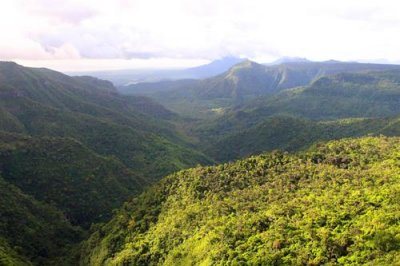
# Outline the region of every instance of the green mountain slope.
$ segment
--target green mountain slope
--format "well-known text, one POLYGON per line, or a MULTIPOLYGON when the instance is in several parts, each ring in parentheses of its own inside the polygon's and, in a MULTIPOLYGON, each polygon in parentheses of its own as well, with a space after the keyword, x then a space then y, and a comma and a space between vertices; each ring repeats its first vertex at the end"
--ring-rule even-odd
POLYGON ((113 155, 137 173, 154 180, 168 173, 200 163, 210 163, 209 159, 202 154, 193 150, 191 144, 180 134, 176 131, 173 125, 169 120, 174 118, 174 114, 152 100, 142 97, 120 96, 109 82, 103 81, 88 77, 70 77, 54 71, 43 69, 26 68, 13 63, 1 62, 0 67, 0 109, 1 117, 0 122, 1 130, 22 133, 35 136, 73 137, 101 155, 113 155))
POLYGON ((21 266, 32 265, 32 263, 27 260, 28 259, 21 257, 23 256, 17 254, 9 245, 6 241, 0 239, 0 265, 9 266, 7 265, 21 266))
POLYGON ((370 134, 376 135, 399 136, 400 132, 399 120, 400 108, 400 72, 393 70, 389 71, 360 73, 344 73, 320 78, 308 86, 283 91, 272 96, 259 98, 248 104, 231 109, 223 115, 213 120, 204 120, 192 129, 192 133, 199 138, 205 153, 218 161, 226 161, 275 149, 294 150, 304 149, 317 141, 350 137, 364 136, 370 134))
POLYGON ((73 265, 76 263, 77 253, 75 246, 83 237, 82 233, 79 229, 72 226, 59 210, 49 205, 39 202, 30 196, 26 195, 16 187, 6 182, 0 176, 0 265, 36 265, 73 265))
POLYGON ((348 137, 356 137, 372 135, 400 136, 400 118, 376 119, 346 119, 321 122, 287 116, 272 116, 257 124, 246 129, 230 132, 225 132, 219 135, 213 135, 202 142, 207 143, 203 147, 206 154, 218 161, 225 162, 230 160, 243 158, 252 155, 277 149, 289 151, 293 151, 305 149, 317 142, 338 139, 348 137))
POLYGON ((120 162, 114 158, 100 156, 73 139, 41 137, 34 138, 0 132, 0 171, 4 179, 18 187, 26 194, 32 195, 35 199, 52 204, 64 212, 66 216, 72 223, 87 226, 96 221, 103 221, 111 216, 111 210, 118 207, 132 195, 142 190, 149 182, 138 176, 120 162))
POLYGON ((194 168, 165 177, 161 182, 124 206, 109 223, 95 232, 85 244, 81 259, 81 265, 278 265, 395 265, 400 259, 400 227, 399 223, 400 181, 400 138, 376 138, 367 137, 358 139, 349 139, 317 145, 307 152, 292 155, 276 152, 214 167, 194 168))
POLYGON ((8 194, 1 194, 0 204, 14 204, 0 210, 0 264, 10 265, 76 265, 76 252, 79 248, 78 242, 82 239, 81 231, 86 231, 93 223, 107 221, 110 217, 113 209, 120 207, 122 203, 165 174, 202 163, 211 163, 210 159, 200 152, 196 151, 186 137, 175 128, 175 124, 179 117, 147 97, 121 96, 110 82, 90 77, 72 77, 47 69, 28 68, 9 62, 0 62, 0 163, 1 185, 12 188, 8 194), (78 231, 72 236, 70 230, 78 231), (76 225, 78 229, 73 228, 71 224, 76 225))
POLYGON ((307 87, 294 89, 282 92, 274 97, 263 100, 248 106, 256 116, 280 113, 289 113, 314 119, 330 119, 348 117, 380 117, 396 115, 400 113, 400 71, 391 71, 362 73, 346 73, 320 78, 307 87))
POLYGON ((321 62, 291 62, 278 65, 268 66, 262 65, 248 60, 234 66, 226 72, 220 75, 207 79, 196 81, 171 81, 165 82, 137 84, 120 88, 125 93, 139 93, 146 94, 151 96, 170 109, 187 116, 198 117, 206 117, 214 114, 219 114, 223 110, 234 105, 246 103, 250 100, 260 96, 273 94, 282 90, 299 86, 305 86, 321 77, 334 74, 372 71, 399 70, 399 66, 391 65, 349 63, 333 61, 321 62), (150 90, 147 94, 144 90, 150 90))

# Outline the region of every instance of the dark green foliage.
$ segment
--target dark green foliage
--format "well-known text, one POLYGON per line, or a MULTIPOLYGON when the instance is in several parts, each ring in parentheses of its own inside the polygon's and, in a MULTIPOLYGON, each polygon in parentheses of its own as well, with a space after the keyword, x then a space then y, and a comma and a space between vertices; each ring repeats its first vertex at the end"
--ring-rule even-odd
POLYGON ((25 258, 18 254, 13 250, 12 249, 6 241, 2 239, 0 239, 0 265, 3 266, 7 266, 11 265, 16 266, 29 266, 33 264, 30 262, 25 258))
POLYGON ((282 113, 321 120, 354 117, 384 117, 398 115, 400 112, 400 82, 399 84, 400 71, 391 71, 360 73, 352 73, 340 74, 321 78, 306 87, 288 90, 269 98, 260 99, 244 108, 248 115, 259 117, 282 113))
POLYGON ((72 226, 62 213, 52 206, 45 204, 39 202, 32 197, 25 194, 16 187, 6 182, 0 176, 0 265, 31 265, 30 262, 39 265, 74 265, 76 262, 76 253, 75 246, 83 237, 81 230, 72 226))
POLYGON ((104 220, 111 215, 111 210, 120 206, 129 196, 141 191, 148 182, 135 174, 116 159, 112 158, 101 157, 75 140, 66 138, 31 138, 0 132, 0 170, 4 179, 20 188, 24 192, 43 202, 53 204, 65 213, 68 218, 72 223, 88 227, 94 221, 104 220))
POLYGON ((400 201, 400 138, 377 138, 367 137, 358 139, 349 139, 317 145, 307 152, 290 155, 285 153, 275 152, 219 166, 189 169, 166 177, 161 182, 121 208, 110 223, 98 229, 84 245, 81 261, 82 265, 335 265, 394 265, 400 260, 400 214, 398 206, 400 201))
MULTIPOLYGON (((347 137, 384 134, 388 136, 400 135, 400 74, 389 66, 336 63, 297 63, 268 67, 246 61, 220 76, 201 81, 183 81, 180 85, 189 86, 155 96, 170 107, 188 116, 206 117, 213 113, 218 119, 201 121, 181 118, 149 98, 119 95, 111 83, 89 77, 71 77, 46 69, 25 68, 12 63, 0 63, 0 131, 0 205, 0 265, 77 265, 81 227, 86 229, 94 222, 108 221, 112 210, 142 190, 144 186, 169 173, 201 163, 206 165, 212 161, 200 151, 221 162, 276 149, 292 151, 303 150, 318 141, 347 137), (332 73, 387 69, 383 72, 349 73, 325 76, 332 73), (308 85, 300 88, 284 90, 299 85, 308 85), (70 223, 81 226, 75 229, 70 223)), ((400 233, 398 220, 400 140, 382 137, 347 140, 316 145, 312 150, 292 155, 276 152, 214 167, 200 167, 170 175, 138 197, 125 203, 109 223, 93 225, 91 238, 85 242, 81 257, 81 265, 216 265, 315 265, 352 264, 391 265, 399 261, 400 233)))
POLYGON ((120 207, 123 202, 140 191, 147 185, 168 173, 202 163, 208 163, 212 161, 199 152, 195 151, 185 136, 177 132, 174 126, 176 115, 148 98, 119 95, 111 83, 89 77, 71 77, 46 69, 25 68, 14 63, 0 62, 0 173, 4 179, 1 184, 13 188, 10 193, 20 195, 32 201, 31 205, 20 206, 6 194, 0 193, 0 203, 4 205, 11 204, 9 208, 0 209, 0 264, 13 265, 63 265, 76 265, 79 246, 81 228, 88 229, 92 223, 109 220, 113 209, 120 207), (72 227, 69 223, 79 226, 79 230, 72 227), (78 232, 72 234, 69 227, 78 232))
MULTIPOLYGON (((219 115, 231 107, 238 104, 245 104, 254 99, 260 96, 269 96, 286 89, 301 86, 307 85, 321 77, 341 73, 346 73, 372 71, 399 70, 399 66, 393 65, 367 64, 336 62, 296 62, 270 66, 261 65, 247 60, 234 66, 226 72, 220 75, 207 79, 195 81, 173 81, 153 83, 136 84, 131 86, 131 90, 139 90, 142 94, 151 96, 167 107, 182 115, 187 116, 201 118, 219 115), (146 88, 150 91, 145 92, 146 88)), ((129 87, 120 89, 126 93, 129 93, 129 87)))
POLYGON ((46 69, 40 69, 26 68, 13 63, 1 62, 0 67, 0 109, 3 113, 0 122, 1 129, 6 131, 21 132, 34 136, 72 137, 80 141, 99 154, 108 156, 112 155, 116 157, 139 174, 151 179, 157 179, 168 173, 200 163, 209 163, 210 160, 198 152, 194 151, 184 137, 177 132, 172 124, 164 119, 173 119, 175 115, 153 101, 144 97, 120 96, 109 82, 103 81, 88 77, 71 77, 46 69))
POLYGON ((323 122, 319 122, 298 118, 286 116, 273 116, 266 119, 262 122, 246 129, 236 129, 231 132, 227 131, 216 134, 211 134, 207 131, 201 133, 206 137, 208 145, 203 146, 205 152, 214 159, 221 162, 237 159, 267 151, 278 149, 290 151, 301 150, 307 148, 318 141, 338 139, 348 137, 353 137, 384 134, 388 136, 400 136, 400 118, 384 119, 346 119, 323 122))
POLYGON ((218 161, 225 161, 274 149, 297 150, 305 148, 317 141, 372 134, 376 135, 383 134, 389 136, 400 136, 399 116, 400 112, 400 72, 396 70, 391 71, 356 73, 344 73, 320 78, 308 86, 286 90, 267 97, 260 97, 247 104, 235 107, 214 119, 205 119, 198 122, 191 129, 190 133, 198 137, 204 152, 218 161))

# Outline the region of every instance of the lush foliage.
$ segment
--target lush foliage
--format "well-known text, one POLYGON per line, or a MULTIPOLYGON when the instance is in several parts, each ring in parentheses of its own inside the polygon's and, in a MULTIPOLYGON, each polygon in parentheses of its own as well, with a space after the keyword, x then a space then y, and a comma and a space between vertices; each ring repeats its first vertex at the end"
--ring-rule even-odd
POLYGON ((346 73, 323 77, 305 87, 284 90, 273 95, 260 97, 247 104, 229 109, 214 119, 203 119, 192 126, 190 133, 197 137, 204 152, 218 161, 225 161, 275 149, 296 150, 305 148, 317 141, 350 137, 362 136, 370 134, 376 135, 383 134, 390 136, 398 136, 400 132, 399 116, 400 110, 400 72, 396 70, 378 72, 346 73))
POLYGON ((143 97, 124 97, 118 94, 112 85, 107 82, 87 77, 70 77, 50 70, 25 68, 12 63, 0 63, 0 107, 1 117, 0 122, 1 130, 16 132, 37 136, 72 137, 83 143, 99 154, 108 156, 113 155, 137 173, 154 180, 174 171, 201 163, 211 162, 204 155, 194 150, 184 137, 176 131, 174 127, 168 120, 174 117, 172 113, 153 101, 143 97))
POLYGON ((287 90, 270 98, 259 99, 257 104, 254 102, 245 109, 257 117, 274 114, 286 113, 318 120, 352 117, 381 117, 397 115, 400 111, 400 87, 399 82, 400 72, 397 70, 389 71, 361 73, 344 73, 320 78, 308 86, 302 88, 298 88, 287 90))
POLYGON ((130 196, 137 194, 146 185, 168 173, 200 163, 211 162, 202 154, 194 150, 185 138, 177 132, 169 120, 174 118, 174 114, 152 100, 142 97, 124 97, 119 95, 111 83, 89 77, 71 77, 46 69, 26 68, 13 63, 1 62, 0 67, 0 130, 5 131, 0 133, 0 169, 5 179, 20 188, 23 192, 33 196, 38 200, 52 204, 64 212, 71 222, 88 227, 92 222, 104 220, 110 215, 112 209, 116 208, 130 196))
POLYGON ((78 228, 72 226, 62 213, 52 206, 39 202, 32 197, 25 194, 16 187, 6 182, 0 176, 0 265, 31 265, 31 262, 37 265, 75 265, 77 253, 76 244, 83 238, 82 231, 78 228))
POLYGON ((275 152, 223 165, 186 170, 169 176, 137 198, 124 205, 111 222, 95 231, 83 250, 82 265, 256 265, 335 265, 394 265, 400 261, 400 214, 398 206, 400 201, 400 138, 368 137, 358 139, 349 139, 319 144, 307 152, 290 155, 285 153, 275 152))
POLYGON ((88 226, 93 222, 106 219, 111 214, 111 210, 118 207, 132 195, 141 191, 148 182, 135 174, 116 159, 103 157, 98 155, 75 140, 66 138, 50 138, 46 137, 38 138, 25 137, 21 135, 0 132, 0 170, 4 179, 18 187, 23 191, 41 201, 53 204, 63 211, 72 223, 88 226))
POLYGON ((109 82, 90 77, 71 77, 46 69, 25 68, 13 63, 0 62, 0 265, 77 265, 80 244, 91 224, 92 237, 84 244, 80 264, 152 265, 231 264, 303 265, 338 264, 393 264, 399 261, 399 214, 396 207, 399 202, 399 139, 371 138, 333 142, 318 145, 308 152, 293 154, 275 152, 233 163, 211 167, 200 167, 170 175, 140 196, 126 203, 108 224, 92 224, 108 221, 114 208, 136 195, 146 186, 167 174, 199 164, 210 164, 213 160, 226 161, 277 149, 295 151, 303 150, 318 141, 369 135, 399 136, 400 132, 400 75, 396 66, 328 62, 322 63, 295 63, 269 67, 247 61, 233 67, 226 73, 209 79, 173 81, 142 85, 142 89, 156 90, 152 96, 184 116, 208 118, 203 120, 183 118, 147 97, 121 96, 109 82), (386 70, 381 72, 348 73, 362 70, 386 70))
MULTIPOLYGON (((348 137, 354 137, 372 135, 400 136, 400 118, 385 119, 377 118, 373 119, 369 118, 356 119, 354 118, 329 121, 313 121, 305 119, 287 116, 272 116, 257 124, 246 129, 236 129, 231 132, 227 131, 216 134, 210 134, 210 132, 202 132, 203 141, 208 144, 203 146, 205 152, 217 161, 227 161, 237 159, 267 151, 271 151, 277 149, 289 151, 302 150, 309 147, 313 144, 320 141, 338 139, 348 137)), ((218 130, 224 130, 222 127, 218 130)))
POLYGON ((120 90, 128 94, 130 90, 134 90, 145 95, 151 96, 167 107, 182 115, 199 118, 210 117, 214 117, 234 106, 240 104, 247 104, 248 102, 261 96, 269 96, 286 89, 301 86, 305 86, 319 78, 334 74, 373 71, 379 71, 399 69, 396 65, 363 64, 355 63, 331 62, 296 62, 270 66, 261 65, 247 60, 236 65, 224 73, 217 76, 202 80, 176 81, 137 84, 120 90))
POLYGON ((148 98, 119 95, 111 83, 89 77, 71 77, 46 69, 26 68, 10 62, 0 62, 0 173, 2 177, 0 185, 0 265, 76 265, 79 245, 83 232, 90 227, 92 223, 106 221, 111 217, 112 210, 119 207, 124 201, 137 194, 146 186, 164 175, 180 169, 212 161, 198 151, 194 150, 188 139, 175 129, 176 115, 148 98))

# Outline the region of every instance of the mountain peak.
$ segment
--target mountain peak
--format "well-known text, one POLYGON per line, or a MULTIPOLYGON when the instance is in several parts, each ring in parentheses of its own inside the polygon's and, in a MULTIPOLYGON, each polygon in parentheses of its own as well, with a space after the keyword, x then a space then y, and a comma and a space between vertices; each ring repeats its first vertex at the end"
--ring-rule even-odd
POLYGON ((233 66, 229 71, 230 73, 238 71, 242 69, 246 69, 257 68, 261 67, 264 68, 264 66, 260 64, 250 60, 249 59, 245 59, 245 60, 233 66))
POLYGON ((18 64, 12 61, 0 61, 0 65, 18 65, 18 64))
POLYGON ((347 62, 343 62, 338 60, 331 59, 326 61, 325 61, 322 63, 333 64, 341 63, 345 63, 347 62))
POLYGON ((235 65, 238 66, 249 67, 256 66, 260 66, 262 65, 258 63, 249 59, 246 59, 241 62, 235 65))
POLYGON ((237 64, 247 59, 231 56, 228 56, 224 57, 213 60, 207 64, 194 67, 188 69, 191 70, 200 69, 205 67, 210 68, 214 67, 215 68, 219 68, 223 67, 230 66, 237 64))
POLYGON ((21 67, 22 69, 22 66, 12 61, 0 61, 0 69, 15 69, 21 67))

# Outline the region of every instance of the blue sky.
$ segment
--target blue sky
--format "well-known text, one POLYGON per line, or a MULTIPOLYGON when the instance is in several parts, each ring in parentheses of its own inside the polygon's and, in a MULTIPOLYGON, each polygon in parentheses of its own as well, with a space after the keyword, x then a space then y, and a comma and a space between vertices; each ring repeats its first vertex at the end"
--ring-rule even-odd
POLYGON ((289 0, 270 1, 260 0, 126 0, 14 0, 3 2, 0 11, 0 30, 2 37, 0 44, 0 60, 12 60, 30 66, 44 66, 67 71, 134 68, 160 68, 193 66, 226 56, 237 56, 249 58, 261 62, 269 62, 283 56, 296 56, 316 60, 336 59, 349 61, 381 59, 399 63, 400 31, 400 5, 398 1, 390 0, 343 0, 329 1, 305 0, 301 1, 289 0))

